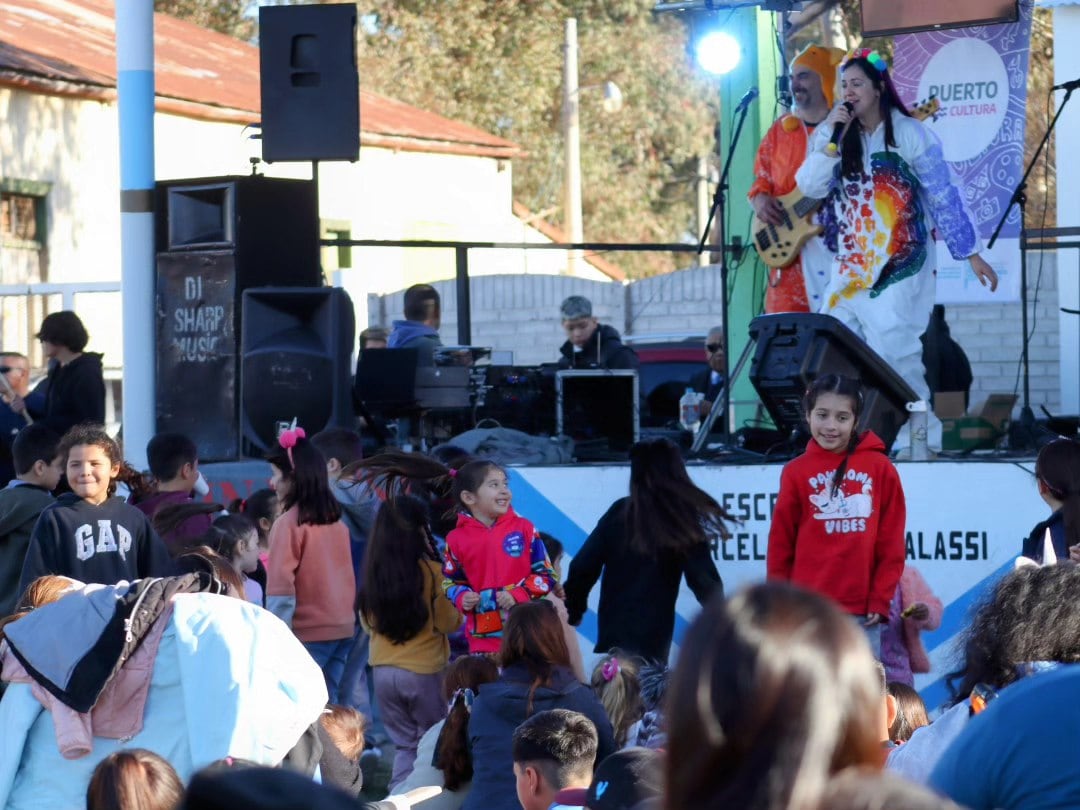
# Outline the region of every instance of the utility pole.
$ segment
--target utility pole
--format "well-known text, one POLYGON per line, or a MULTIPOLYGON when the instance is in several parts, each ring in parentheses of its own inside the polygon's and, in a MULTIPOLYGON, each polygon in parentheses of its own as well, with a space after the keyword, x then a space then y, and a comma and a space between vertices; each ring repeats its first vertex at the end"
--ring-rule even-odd
MULTIPOLYGON (((565 160, 564 208, 565 229, 570 243, 583 243, 580 136, 578 72, 577 23, 575 18, 565 20, 565 34, 563 76, 563 125, 565 160)), ((567 274, 574 275, 582 259, 579 250, 570 250, 567 256, 567 274)))

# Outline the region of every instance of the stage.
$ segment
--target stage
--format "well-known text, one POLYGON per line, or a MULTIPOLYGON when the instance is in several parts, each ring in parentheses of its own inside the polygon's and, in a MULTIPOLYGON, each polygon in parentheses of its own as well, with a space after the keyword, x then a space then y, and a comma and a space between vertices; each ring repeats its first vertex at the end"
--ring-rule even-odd
MULTIPOLYGON (((1024 540, 1034 525, 1050 513, 1038 495, 1033 472, 1035 459, 990 455, 961 460, 897 463, 907 499, 907 563, 916 567, 946 606, 941 629, 923 636, 935 670, 930 675, 917 677, 916 684, 931 707, 947 696, 941 676, 955 666, 950 655, 955 636, 964 625, 969 608, 989 582, 1011 568, 1024 540)), ((562 540, 570 555, 578 548, 612 502, 628 493, 629 464, 576 465, 510 468, 514 508, 537 526, 562 540)), ((688 469, 695 482, 719 500, 741 523, 733 528, 733 537, 713 550, 716 562, 728 592, 764 577, 768 531, 782 464, 728 464, 689 462, 688 469)), ((261 461, 207 465, 201 467, 211 484, 213 498, 225 501, 266 485, 270 467, 261 461)), ((678 642, 698 607, 685 587, 679 599, 676 637, 678 642)), ((584 649, 591 652, 595 632, 595 614, 589 613, 579 629, 584 649)), ((596 587, 590 605, 595 608, 600 593, 596 587)))

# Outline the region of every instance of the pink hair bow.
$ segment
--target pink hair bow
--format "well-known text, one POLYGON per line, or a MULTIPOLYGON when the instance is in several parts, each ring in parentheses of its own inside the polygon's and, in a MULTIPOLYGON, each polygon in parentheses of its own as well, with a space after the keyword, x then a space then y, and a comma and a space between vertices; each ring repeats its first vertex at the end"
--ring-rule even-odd
POLYGON ((299 439, 306 438, 306 433, 303 428, 296 425, 296 420, 294 419, 292 424, 289 428, 282 430, 278 437, 279 444, 286 452, 291 466, 295 466, 293 460, 292 450, 296 445, 299 439))
POLYGON ((601 670, 602 676, 606 682, 611 682, 619 672, 620 666, 617 658, 611 658, 602 665, 601 670))

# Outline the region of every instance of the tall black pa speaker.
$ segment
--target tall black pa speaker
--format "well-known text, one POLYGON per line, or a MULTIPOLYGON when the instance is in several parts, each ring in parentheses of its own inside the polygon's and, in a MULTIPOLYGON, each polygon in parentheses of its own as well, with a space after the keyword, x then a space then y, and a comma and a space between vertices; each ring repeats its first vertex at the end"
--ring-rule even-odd
POLYGON ((240 444, 238 403, 241 294, 248 288, 264 285, 313 287, 321 284, 315 189, 312 182, 255 176, 206 178, 160 182, 156 188, 155 236, 157 255, 156 304, 156 431, 184 433, 195 442, 201 460, 226 461, 238 459, 240 444))
POLYGON ((296 419, 310 436, 328 427, 353 427, 354 421, 351 394, 351 356, 355 333, 355 320, 352 302, 345 291, 337 288, 264 288, 246 290, 243 297, 243 315, 241 379, 241 426, 244 452, 249 455, 262 455, 276 443, 279 423, 296 419))
POLYGON ((901 377, 848 328, 832 316, 810 313, 781 313, 759 316, 750 322, 750 335, 757 342, 749 376, 762 401, 778 428, 787 433, 793 432, 806 422, 802 402, 807 387, 819 375, 833 373, 860 379, 865 395, 859 426, 873 430, 889 448, 907 418, 906 403, 918 398, 901 377))
POLYGON ((260 6, 260 40, 262 152, 265 161, 357 160, 359 156, 359 87, 355 48, 356 8, 354 4, 322 5, 260 6))

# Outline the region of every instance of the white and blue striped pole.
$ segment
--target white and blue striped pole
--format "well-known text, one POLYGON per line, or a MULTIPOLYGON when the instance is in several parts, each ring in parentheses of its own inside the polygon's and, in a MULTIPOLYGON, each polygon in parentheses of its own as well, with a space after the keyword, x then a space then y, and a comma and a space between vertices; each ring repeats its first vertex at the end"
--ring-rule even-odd
POLYGON ((154 158, 154 104, 155 100, 153 0, 116 0, 116 36, 121 196, 121 273, 123 332, 123 390, 122 423, 125 457, 140 470, 146 467, 145 445, 153 435, 155 426, 155 353, 154 158))

